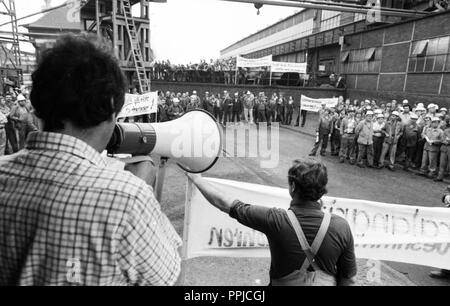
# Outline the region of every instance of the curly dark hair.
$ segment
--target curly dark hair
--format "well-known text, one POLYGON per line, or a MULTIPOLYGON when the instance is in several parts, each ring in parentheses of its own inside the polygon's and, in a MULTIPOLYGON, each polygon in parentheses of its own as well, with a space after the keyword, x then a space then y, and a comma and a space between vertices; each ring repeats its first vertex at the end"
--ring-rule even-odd
POLYGON ((327 167, 322 163, 312 159, 301 159, 299 160, 295 160, 293 165, 290 169, 288 173, 289 184, 295 183, 295 196, 302 201, 319 201, 327 192, 326 186, 328 182, 327 167))
POLYGON ((64 121, 69 121, 76 126, 82 129, 90 128, 110 119, 113 114, 118 114, 123 106, 126 90, 126 79, 121 70, 116 59, 109 48, 95 36, 86 34, 76 35, 69 34, 60 37, 53 48, 48 49, 43 52, 37 69, 32 76, 33 84, 30 99, 38 117, 44 121, 44 130, 49 132, 64 129, 64 121))

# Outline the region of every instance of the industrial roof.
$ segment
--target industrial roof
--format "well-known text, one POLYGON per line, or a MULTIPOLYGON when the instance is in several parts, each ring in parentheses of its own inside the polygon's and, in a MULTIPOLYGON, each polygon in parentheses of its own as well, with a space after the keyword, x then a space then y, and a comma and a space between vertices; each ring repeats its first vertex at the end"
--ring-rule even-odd
POLYGON ((69 16, 69 12, 70 8, 67 6, 49 12, 45 14, 35 22, 23 26, 29 29, 40 28, 54 29, 67 30, 80 30, 81 26, 80 21, 76 22, 71 22, 69 16))
POLYGON ((304 9, 302 8, 294 13, 278 21, 259 30, 254 33, 251 34, 228 46, 221 50, 220 52, 226 51, 228 49, 256 35, 259 33, 264 31, 270 28, 274 27, 279 24, 297 15, 302 14, 311 9, 304 9))

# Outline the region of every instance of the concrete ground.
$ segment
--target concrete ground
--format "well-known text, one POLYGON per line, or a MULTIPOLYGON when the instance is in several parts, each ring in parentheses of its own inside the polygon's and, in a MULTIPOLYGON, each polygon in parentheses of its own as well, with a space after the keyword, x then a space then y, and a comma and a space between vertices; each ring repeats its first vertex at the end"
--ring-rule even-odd
MULTIPOLYGON (((330 196, 364 199, 388 203, 401 203, 412 205, 441 207, 440 198, 446 186, 444 183, 436 183, 430 180, 402 171, 391 172, 386 170, 363 169, 347 164, 340 164, 335 157, 323 157, 323 162, 327 165, 329 173, 329 184, 328 188, 330 196)), ((286 175, 292 161, 297 158, 307 156, 313 146, 314 140, 310 132, 300 132, 284 128, 280 128, 280 158, 278 166, 273 169, 261 169, 259 158, 221 158, 215 167, 204 176, 282 187, 286 187, 286 175)), ((185 285, 210 285, 215 286, 228 285, 239 286, 268 285, 268 272, 270 265, 270 259, 198 258, 185 262, 185 285)), ((427 267, 395 263, 381 263, 381 278, 380 282, 373 281, 368 275, 370 264, 365 260, 358 260, 358 268, 357 285, 370 286, 382 285, 386 286, 409 285, 450 285, 450 281, 442 281, 429 278, 428 274, 431 269, 427 267)), ((163 198, 161 202, 163 208, 173 223, 178 233, 182 234, 183 228, 184 208, 186 179, 176 165, 170 163, 167 172, 163 198)), ((238 141, 234 146, 241 148, 246 145, 238 141)))

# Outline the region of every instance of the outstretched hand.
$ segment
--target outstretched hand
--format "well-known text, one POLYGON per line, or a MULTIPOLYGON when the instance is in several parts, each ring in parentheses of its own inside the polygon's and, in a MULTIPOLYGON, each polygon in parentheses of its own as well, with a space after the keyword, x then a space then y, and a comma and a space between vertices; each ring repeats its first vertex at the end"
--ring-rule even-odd
POLYGON ((210 203, 217 208, 224 212, 228 214, 229 213, 235 199, 234 199, 227 195, 222 192, 222 191, 218 189, 212 184, 206 180, 204 180, 200 174, 185 173, 189 180, 197 187, 200 192, 206 199, 210 203))

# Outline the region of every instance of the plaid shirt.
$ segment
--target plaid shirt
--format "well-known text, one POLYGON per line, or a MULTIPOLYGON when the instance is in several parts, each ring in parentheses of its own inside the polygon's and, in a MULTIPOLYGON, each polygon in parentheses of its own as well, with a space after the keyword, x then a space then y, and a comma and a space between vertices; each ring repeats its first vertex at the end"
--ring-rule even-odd
POLYGON ((127 172, 108 169, 105 161, 97 151, 79 139, 57 133, 31 133, 26 148, 15 155, 0 159, 0 285, 174 285, 180 272, 180 258, 177 250, 181 245, 181 241, 167 217, 162 213, 151 188, 143 181, 127 172))

